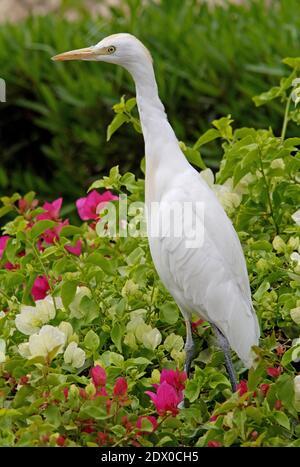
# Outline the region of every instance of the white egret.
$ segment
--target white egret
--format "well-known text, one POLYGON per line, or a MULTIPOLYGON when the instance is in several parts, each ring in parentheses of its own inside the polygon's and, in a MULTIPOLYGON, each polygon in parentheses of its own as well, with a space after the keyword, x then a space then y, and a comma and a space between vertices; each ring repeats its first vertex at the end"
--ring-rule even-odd
MULTIPOLYGON (((151 254, 158 273, 163 283, 178 304, 186 323, 186 357, 185 368, 188 373, 193 355, 193 342, 191 328, 192 313, 210 322, 217 337, 218 343, 224 353, 226 366, 233 390, 236 390, 237 382, 230 355, 230 347, 236 352, 246 367, 250 367, 253 361, 252 346, 258 345, 260 331, 256 315, 252 305, 249 281, 241 244, 232 224, 215 195, 198 173, 188 162, 180 148, 174 132, 168 121, 163 104, 159 98, 151 56, 147 48, 135 37, 124 32, 106 37, 95 45, 87 48, 65 52, 52 58, 57 61, 74 60, 85 60, 102 61, 123 66, 132 76, 135 82, 137 103, 145 143, 146 175, 145 199, 148 216, 148 232, 151 254), (186 203, 192 204, 192 212, 203 234, 203 243, 196 248, 189 246, 189 232, 184 232, 178 237, 171 229, 154 236, 149 229, 150 224, 157 221, 157 211, 154 215, 153 205, 159 206, 159 215, 161 219, 169 214, 168 208, 175 203, 182 206, 186 203), (199 216, 195 205, 200 202, 204 205, 204 217, 199 216)), ((179 216, 174 223, 185 222, 179 216)))

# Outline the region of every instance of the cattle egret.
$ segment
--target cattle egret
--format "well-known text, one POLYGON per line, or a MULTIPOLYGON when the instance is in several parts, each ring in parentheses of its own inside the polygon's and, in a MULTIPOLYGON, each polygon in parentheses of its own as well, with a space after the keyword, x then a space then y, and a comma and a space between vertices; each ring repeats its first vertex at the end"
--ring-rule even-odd
POLYGON ((258 345, 260 331, 257 318, 252 305, 250 287, 245 260, 239 239, 230 220, 213 192, 199 174, 188 162, 182 151, 159 98, 151 55, 146 47, 135 37, 126 33, 110 35, 93 46, 56 55, 53 59, 57 61, 74 60, 85 60, 102 61, 123 66, 132 76, 135 82, 137 103, 144 138, 146 162, 145 195, 148 234, 151 253, 155 267, 163 283, 174 298, 182 313, 186 326, 186 337, 185 350, 186 354, 185 369, 189 373, 194 348, 191 326, 192 314, 196 315, 210 323, 216 335, 218 344, 224 352, 225 363, 233 390, 237 390, 237 381, 230 355, 230 347, 236 352, 248 369, 253 363, 252 346, 258 345), (191 206, 188 216, 176 215, 173 228, 168 222, 166 228, 153 233, 149 226, 161 219, 170 218, 170 206, 191 206), (194 220, 198 226, 201 240, 197 246, 190 241, 190 231, 194 220), (180 225, 185 227, 179 236, 174 230, 180 225), (196 208, 202 205, 202 211, 196 208))

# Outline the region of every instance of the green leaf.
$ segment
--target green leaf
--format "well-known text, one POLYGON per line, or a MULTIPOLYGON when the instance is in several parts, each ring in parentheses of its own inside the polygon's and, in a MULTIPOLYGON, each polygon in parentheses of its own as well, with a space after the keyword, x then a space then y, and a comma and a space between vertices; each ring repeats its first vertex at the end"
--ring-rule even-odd
POLYGON ((94 351, 98 348, 100 344, 100 340, 98 336, 93 330, 89 330, 84 339, 84 345, 90 350, 94 351))
POLYGON ((70 304, 73 300, 75 296, 78 283, 75 281, 66 281, 62 283, 61 292, 61 296, 64 307, 67 309, 70 304))
POLYGON ((94 264, 100 267, 106 274, 110 275, 114 275, 115 271, 115 267, 114 260, 110 259, 106 259, 102 254, 95 252, 91 254, 87 257, 87 262, 90 263, 94 264))
POLYGON ((111 332, 111 338, 113 342, 116 346, 118 350, 118 351, 122 353, 122 343, 124 336, 124 330, 125 332, 124 326, 123 324, 116 322, 113 326, 111 332))
POLYGON ((66 225, 61 229, 60 234, 61 237, 67 237, 77 235, 82 235, 82 228, 80 227, 70 225, 66 225))
POLYGON ((208 143, 216 139, 221 137, 220 131, 216 129, 209 129, 202 135, 199 138, 196 142, 193 147, 193 149, 197 150, 198 149, 203 145, 208 143))
POLYGON ((43 412, 43 413, 45 416, 47 421, 52 425, 57 428, 61 423, 61 414, 59 408, 55 405, 49 405, 43 412))
POLYGON ((298 70, 300 70, 300 57, 287 57, 283 59, 282 62, 292 68, 298 70))
POLYGON ((231 123, 235 120, 231 119, 231 115, 228 115, 212 122, 213 126, 219 130, 220 136, 225 139, 227 140, 231 140, 233 131, 231 124, 231 123))
POLYGON ((270 283, 267 281, 263 281, 255 293, 254 293, 253 297, 258 301, 262 298, 265 293, 266 292, 268 291, 270 287, 270 283))
POLYGON ((114 118, 110 124, 107 129, 107 140, 108 142, 111 138, 111 137, 124 123, 129 121, 129 119, 126 115, 122 113, 118 113, 114 118))
POLYGON ((288 430, 290 430, 290 422, 287 415, 283 412, 279 411, 275 411, 273 415, 278 424, 287 429, 288 430))
POLYGON ((172 325, 176 323, 178 321, 179 315, 178 308, 176 304, 174 303, 169 303, 171 302, 163 304, 160 308, 159 317, 161 321, 172 325))
POLYGON ((264 92, 259 95, 255 96, 252 98, 254 102, 257 107, 263 105, 272 100, 276 98, 281 95, 281 90, 279 86, 277 86, 272 88, 266 92, 264 92))
POLYGON ((56 223, 54 221, 48 220, 40 220, 33 226, 31 230, 29 230, 29 236, 32 241, 33 241, 37 238, 43 233, 47 230, 53 228, 56 223))

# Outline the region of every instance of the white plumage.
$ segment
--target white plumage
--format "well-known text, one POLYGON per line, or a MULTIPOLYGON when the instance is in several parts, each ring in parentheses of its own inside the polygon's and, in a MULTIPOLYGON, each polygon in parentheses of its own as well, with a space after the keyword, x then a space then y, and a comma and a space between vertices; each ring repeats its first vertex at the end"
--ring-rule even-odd
POLYGON ((164 236, 154 237, 149 230, 149 240, 152 257, 161 280, 172 295, 180 308, 187 324, 187 351, 191 346, 190 322, 192 313, 208 321, 220 331, 247 367, 251 366, 252 360, 251 346, 258 345, 259 329, 257 318, 252 305, 249 281, 244 257, 240 242, 230 220, 213 192, 195 169, 189 164, 181 150, 173 130, 169 123, 163 106, 159 98, 150 54, 141 42, 130 34, 118 34, 105 38, 93 47, 65 53, 54 57, 55 60, 69 60, 76 59, 104 61, 122 65, 131 73, 136 85, 137 102, 145 143, 146 165, 146 205, 148 209, 148 227, 151 223, 151 203, 158 203, 161 217, 166 218, 168 207, 173 203, 191 203, 196 214, 196 202, 202 202, 204 206, 204 218, 198 219, 204 231, 204 241, 202 246, 197 248, 188 248, 186 234, 179 238, 172 235, 172 229, 164 236))

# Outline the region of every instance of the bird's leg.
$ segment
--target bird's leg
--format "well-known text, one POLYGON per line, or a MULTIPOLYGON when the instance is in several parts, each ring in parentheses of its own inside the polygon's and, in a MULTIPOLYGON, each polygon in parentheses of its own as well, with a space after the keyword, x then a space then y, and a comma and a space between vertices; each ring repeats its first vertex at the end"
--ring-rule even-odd
MULTIPOLYGON (((191 321, 187 318, 186 320, 185 318, 186 332, 186 340, 184 349, 186 354, 185 359, 184 370, 186 373, 189 378, 189 374, 190 368, 194 353, 194 344, 193 340, 192 335, 191 321)), ((181 409, 185 407, 184 400, 183 400, 178 404, 178 408, 181 409)))
POLYGON ((186 353, 184 369, 187 374, 188 378, 189 376, 190 368, 194 353, 194 344, 193 340, 192 335, 191 321, 188 319, 185 320, 186 330, 186 334, 185 353, 186 353))
POLYGON ((213 324, 212 325, 217 338, 217 342, 222 351, 223 351, 225 360, 225 364, 233 392, 237 392, 237 386, 238 384, 230 354, 230 347, 227 339, 226 338, 218 328, 213 324))

